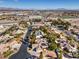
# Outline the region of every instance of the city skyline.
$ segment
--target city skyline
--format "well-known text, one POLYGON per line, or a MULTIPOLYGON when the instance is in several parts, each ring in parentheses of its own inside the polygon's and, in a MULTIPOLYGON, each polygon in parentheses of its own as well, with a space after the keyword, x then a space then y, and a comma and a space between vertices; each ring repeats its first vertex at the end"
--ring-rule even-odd
POLYGON ((79 9, 79 5, 78 7, 79 3, 78 4, 79 0, 0 0, 0 7, 14 8, 28 9, 56 9, 60 8, 71 9, 79 9))

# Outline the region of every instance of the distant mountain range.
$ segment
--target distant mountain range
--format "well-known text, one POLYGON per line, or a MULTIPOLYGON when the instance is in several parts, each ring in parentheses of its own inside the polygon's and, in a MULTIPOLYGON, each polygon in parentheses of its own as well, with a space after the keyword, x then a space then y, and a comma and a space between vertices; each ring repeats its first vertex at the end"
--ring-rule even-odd
MULTIPOLYGON (((6 11, 18 10, 41 10, 39 9, 25 9, 13 8, 1 7, 0 6, 0 11, 4 11, 8 10, 6 11)), ((59 11, 79 11, 79 9, 67 9, 63 8, 59 8, 57 9, 40 9, 43 10, 47 10, 51 11, 53 10, 56 11, 54 10, 59 11)))
POLYGON ((16 8, 12 8, 0 7, 0 11, 7 10, 21 10, 23 9, 16 8))

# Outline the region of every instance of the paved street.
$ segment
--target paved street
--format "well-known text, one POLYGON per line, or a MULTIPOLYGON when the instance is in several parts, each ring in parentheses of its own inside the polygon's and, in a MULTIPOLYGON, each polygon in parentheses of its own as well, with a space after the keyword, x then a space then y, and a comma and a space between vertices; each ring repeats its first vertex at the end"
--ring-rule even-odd
MULTIPOLYGON (((12 55, 9 59, 26 59, 31 56, 28 52, 27 50, 28 44, 29 43, 25 44, 23 42, 18 52, 17 53, 12 55)), ((23 40, 28 42, 27 36, 28 37, 29 37, 32 31, 31 32, 32 28, 31 25, 28 29, 28 30, 23 40)))

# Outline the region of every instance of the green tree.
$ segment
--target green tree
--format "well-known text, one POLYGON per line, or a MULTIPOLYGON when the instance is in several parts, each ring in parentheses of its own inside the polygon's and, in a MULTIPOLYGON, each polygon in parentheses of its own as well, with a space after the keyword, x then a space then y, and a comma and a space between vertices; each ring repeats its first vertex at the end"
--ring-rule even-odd
POLYGON ((35 33, 34 31, 30 37, 31 39, 30 43, 33 44, 34 44, 36 39, 35 33))
POLYGON ((53 42, 49 45, 48 49, 51 50, 55 50, 57 48, 57 44, 54 42, 53 42))

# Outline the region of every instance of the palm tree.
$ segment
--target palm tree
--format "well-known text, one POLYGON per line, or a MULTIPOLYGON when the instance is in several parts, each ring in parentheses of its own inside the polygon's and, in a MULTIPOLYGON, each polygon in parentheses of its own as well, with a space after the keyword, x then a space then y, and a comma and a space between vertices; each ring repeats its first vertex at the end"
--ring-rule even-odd
POLYGON ((40 52, 40 56, 39 59, 43 59, 43 52, 40 52))

